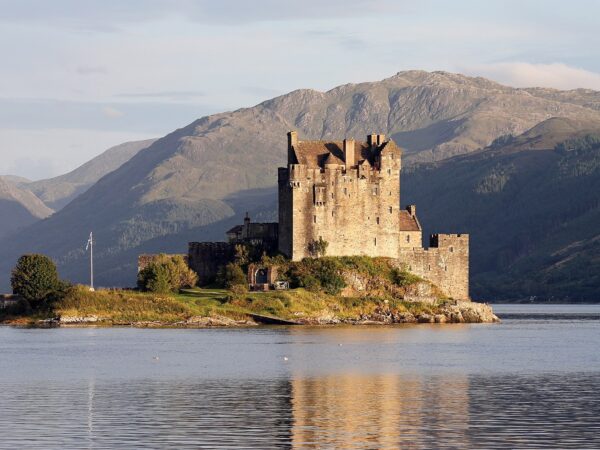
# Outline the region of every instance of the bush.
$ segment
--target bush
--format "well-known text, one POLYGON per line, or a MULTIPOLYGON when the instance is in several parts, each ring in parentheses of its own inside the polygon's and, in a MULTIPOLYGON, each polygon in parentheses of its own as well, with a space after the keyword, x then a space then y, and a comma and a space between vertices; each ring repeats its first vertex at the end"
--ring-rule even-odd
POLYGON ((228 264, 220 268, 217 277, 217 281, 219 285, 225 288, 230 289, 235 286, 244 285, 244 287, 247 283, 247 276, 239 265, 234 263, 228 263, 228 264))
POLYGON ((20 257, 11 275, 11 284, 14 294, 19 295, 29 302, 34 309, 38 308, 49 299, 52 297, 60 295, 60 291, 66 289, 66 285, 59 279, 56 266, 50 258, 44 255, 38 254, 28 254, 20 257))
POLYGON ((140 272, 138 279, 138 286, 143 290, 158 293, 168 293, 174 290, 171 273, 167 264, 159 263, 152 263, 140 272))
POLYGON ((161 293, 166 293, 172 291, 177 291, 182 288, 191 287, 195 286, 197 281, 197 275, 190 269, 182 256, 178 255, 173 256, 161 254, 156 257, 148 266, 140 271, 138 275, 138 287, 142 290, 161 293))
POLYGON ((346 285, 343 277, 341 273, 343 266, 338 258, 323 257, 318 259, 306 258, 299 262, 292 264, 290 271, 290 277, 292 284, 298 287, 304 287, 309 290, 316 291, 322 289, 327 293, 333 295, 337 295, 346 285))

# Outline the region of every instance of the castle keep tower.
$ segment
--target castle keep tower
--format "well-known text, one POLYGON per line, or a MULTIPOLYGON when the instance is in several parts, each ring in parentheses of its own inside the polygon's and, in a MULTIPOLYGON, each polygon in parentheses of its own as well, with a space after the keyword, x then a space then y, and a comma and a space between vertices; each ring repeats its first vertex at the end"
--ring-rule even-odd
POLYGON ((280 168, 278 173, 279 191, 279 251, 296 261, 310 255, 311 244, 321 239, 328 242, 327 256, 364 255, 398 258, 400 246, 421 246, 421 228, 413 210, 407 211, 400 210, 400 190, 401 150, 392 140, 386 140, 383 134, 370 134, 364 143, 348 139, 330 142, 318 141, 300 141, 295 131, 288 133, 288 168, 280 168))

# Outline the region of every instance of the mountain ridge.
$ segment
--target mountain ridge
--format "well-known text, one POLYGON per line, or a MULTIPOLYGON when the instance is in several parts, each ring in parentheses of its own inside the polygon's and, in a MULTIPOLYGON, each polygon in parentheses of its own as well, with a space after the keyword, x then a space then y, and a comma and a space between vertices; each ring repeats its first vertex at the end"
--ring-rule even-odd
MULTIPOLYGON (((238 219, 241 212, 229 199, 236 194, 271 188, 276 184, 277 167, 286 164, 286 133, 291 129, 298 130, 300 139, 339 139, 345 137, 361 138, 371 132, 386 133, 405 149, 405 168, 429 161, 440 161, 463 154, 476 153, 502 136, 519 135, 550 118, 560 116, 576 123, 600 123, 600 111, 577 104, 542 98, 524 90, 501 85, 489 80, 439 72, 399 72, 383 81, 342 85, 328 91, 298 90, 265 101, 255 106, 203 117, 163 137, 104 177, 54 215, 22 232, 10 242, 2 241, 4 266, 0 265, 2 272, 21 253, 34 250, 47 253, 56 258, 64 273, 76 281, 84 279, 86 268, 82 261, 85 256, 79 243, 93 229, 102 243, 98 248, 98 280, 108 284, 131 282, 135 277, 131 261, 118 258, 151 241, 159 248, 161 239, 176 242, 178 234, 188 236, 191 229, 200 233, 194 240, 204 240, 202 233, 217 223, 238 219), (119 277, 105 277, 101 271, 103 261, 110 261, 106 266, 112 274, 119 263, 130 268, 119 277), (76 230, 65 236, 64 229, 76 230)), ((180 244, 179 251, 184 251, 187 241, 180 244)))

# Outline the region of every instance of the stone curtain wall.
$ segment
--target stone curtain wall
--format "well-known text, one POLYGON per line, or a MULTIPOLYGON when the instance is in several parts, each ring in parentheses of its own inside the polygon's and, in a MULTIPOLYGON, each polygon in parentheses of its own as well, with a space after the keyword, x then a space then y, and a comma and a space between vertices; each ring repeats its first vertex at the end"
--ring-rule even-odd
POLYGON ((234 245, 226 242, 190 242, 188 245, 188 263, 191 269, 195 271, 198 276, 198 285, 204 285, 213 282, 217 275, 219 268, 234 260, 234 245))
POLYGON ((401 248, 398 264, 403 268, 438 286, 443 293, 454 299, 469 300, 469 236, 465 234, 440 234, 431 236, 430 247, 426 249, 417 247, 411 248, 401 248))

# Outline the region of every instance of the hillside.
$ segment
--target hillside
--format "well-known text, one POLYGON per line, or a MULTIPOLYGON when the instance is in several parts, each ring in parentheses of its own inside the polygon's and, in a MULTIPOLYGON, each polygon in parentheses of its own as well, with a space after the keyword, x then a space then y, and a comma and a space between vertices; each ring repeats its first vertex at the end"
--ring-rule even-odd
POLYGON ((138 252, 159 250, 186 252, 186 241, 222 238, 226 226, 239 220, 246 210, 273 217, 275 202, 273 187, 276 183, 276 168, 285 163, 287 130, 297 129, 301 139, 338 138, 342 136, 361 138, 370 132, 382 132, 393 137, 400 146, 405 147, 405 168, 420 161, 443 160, 455 155, 476 152, 501 136, 509 134, 517 135, 552 117, 562 116, 577 124, 600 122, 600 112, 581 101, 581 92, 571 101, 569 94, 550 96, 504 86, 488 80, 441 72, 409 71, 378 82, 344 85, 325 92, 298 90, 262 103, 254 107, 205 117, 160 139, 106 176, 51 217, 23 231, 9 241, 1 241, 0 273, 5 274, 18 256, 27 251, 39 251, 52 255, 58 262, 64 275, 77 281, 85 281, 87 269, 83 245, 90 230, 97 236, 97 277, 99 285, 131 284, 135 274, 135 256, 138 252))
POLYGON ((0 238, 9 235, 18 229, 29 225, 52 214, 54 212, 44 204, 41 200, 28 190, 18 187, 15 183, 11 182, 9 177, 0 177, 0 238))
POLYGON ((600 148, 600 124, 593 130, 577 129, 577 124, 564 119, 552 119, 539 125, 504 145, 491 147, 483 151, 437 163, 418 166, 403 175, 403 199, 419 204, 419 217, 426 231, 465 231, 471 234, 472 295, 476 298, 496 299, 526 298, 600 301, 600 148), (592 145, 583 144, 590 133, 597 138, 592 145), (568 145, 554 147, 569 138, 568 145))
POLYGON ((55 210, 59 210, 77 196, 86 190, 103 176, 119 167, 140 151, 153 143, 155 139, 123 143, 111 148, 69 173, 53 178, 33 182, 23 181, 19 182, 35 194, 49 207, 55 210))

